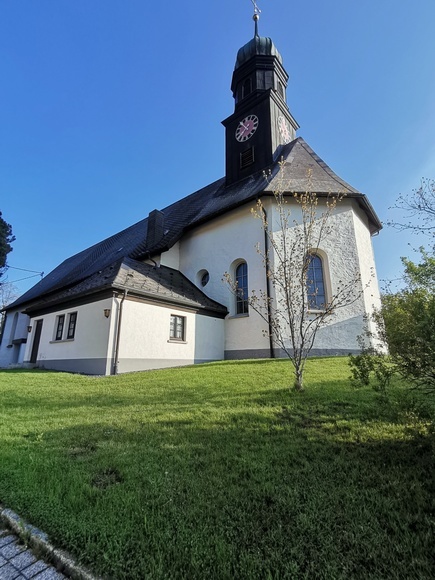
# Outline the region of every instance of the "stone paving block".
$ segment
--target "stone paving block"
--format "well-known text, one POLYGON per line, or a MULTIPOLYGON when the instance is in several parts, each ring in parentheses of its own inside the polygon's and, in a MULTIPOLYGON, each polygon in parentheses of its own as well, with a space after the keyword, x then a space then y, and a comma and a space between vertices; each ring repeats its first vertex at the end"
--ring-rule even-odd
POLYGON ((29 549, 25 551, 12 558, 10 562, 20 571, 21 571, 37 561, 31 550, 29 549))
POLYGON ((11 559, 25 550, 25 548, 23 545, 19 545, 16 540, 0 548, 0 555, 7 559, 11 559))
POLYGON ((66 577, 62 574, 58 572, 53 568, 52 567, 48 569, 33 577, 32 580, 66 580, 66 577))
POLYGON ((0 555, 0 567, 1 567, 7 563, 7 560, 0 555))
POLYGON ((17 568, 13 567, 10 563, 3 566, 0 569, 0 580, 14 580, 21 574, 15 569, 17 568))
POLYGON ((0 538, 0 548, 7 545, 14 541, 15 538, 14 537, 12 534, 8 533, 8 534, 0 538))
POLYGON ((29 580, 34 578, 36 575, 45 570, 49 567, 48 566, 44 561, 39 560, 38 561, 21 571, 21 572, 25 578, 29 580))

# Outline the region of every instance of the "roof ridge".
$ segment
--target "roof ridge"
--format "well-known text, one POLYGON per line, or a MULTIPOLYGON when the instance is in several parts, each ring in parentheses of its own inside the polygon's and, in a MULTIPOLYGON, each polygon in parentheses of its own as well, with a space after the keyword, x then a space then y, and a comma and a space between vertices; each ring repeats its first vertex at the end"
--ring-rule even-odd
POLYGON ((341 185, 348 189, 353 193, 358 193, 362 195, 361 192, 352 187, 351 185, 337 175, 323 159, 317 154, 314 151, 302 137, 298 137, 297 140, 299 143, 322 169, 326 171, 331 178, 341 185))

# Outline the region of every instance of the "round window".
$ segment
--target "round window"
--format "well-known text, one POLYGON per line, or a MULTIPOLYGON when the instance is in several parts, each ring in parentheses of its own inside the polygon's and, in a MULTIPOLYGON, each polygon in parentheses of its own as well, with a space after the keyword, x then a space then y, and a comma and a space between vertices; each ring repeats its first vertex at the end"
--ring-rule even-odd
POLYGON ((209 281, 210 277, 208 271, 206 271, 202 274, 201 279, 201 284, 204 288, 206 286, 209 281))

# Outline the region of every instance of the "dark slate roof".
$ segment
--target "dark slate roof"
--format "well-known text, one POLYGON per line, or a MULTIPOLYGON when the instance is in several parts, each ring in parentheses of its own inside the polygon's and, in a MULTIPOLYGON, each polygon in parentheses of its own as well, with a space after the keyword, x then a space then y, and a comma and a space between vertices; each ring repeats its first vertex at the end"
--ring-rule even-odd
POLYGON ((176 270, 165 266, 157 267, 130 259, 126 258, 119 260, 90 276, 77 284, 50 294, 42 296, 25 311, 30 313, 48 308, 109 289, 124 291, 128 290, 128 294, 141 297, 205 311, 224 317, 228 312, 226 307, 208 297, 182 274, 176 270))
MULTIPOLYGON (((273 180, 267 181, 262 171, 227 187, 223 178, 161 210, 164 217, 163 235, 157 242, 147 243, 148 224, 149 218, 144 219, 124 230, 67 259, 16 301, 8 307, 8 309, 34 301, 45 295, 72 287, 122 258, 141 260, 169 249, 177 242, 186 231, 219 215, 251 201, 262 193, 271 195, 276 185, 276 176, 278 172, 278 162, 271 168, 273 180)), ((355 198, 368 217, 370 228, 372 233, 380 230, 382 226, 367 198, 337 176, 314 152, 301 137, 282 147, 278 156, 285 161, 285 178, 290 192, 305 192, 307 188, 307 172, 310 171, 314 191, 319 194, 342 193, 349 197, 355 198)))

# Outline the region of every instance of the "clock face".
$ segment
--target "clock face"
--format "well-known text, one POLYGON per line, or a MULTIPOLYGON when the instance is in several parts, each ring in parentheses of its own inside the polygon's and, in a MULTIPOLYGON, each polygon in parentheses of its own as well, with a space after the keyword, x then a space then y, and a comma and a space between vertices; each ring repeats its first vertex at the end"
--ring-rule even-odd
POLYGON ((279 131, 281 135, 283 143, 286 144, 290 142, 291 140, 291 135, 289 126, 286 120, 283 116, 279 116, 278 119, 278 125, 279 131))
POLYGON ((257 129, 259 122, 257 115, 249 115, 242 120, 238 125, 235 134, 236 141, 243 142, 251 138, 257 129))

